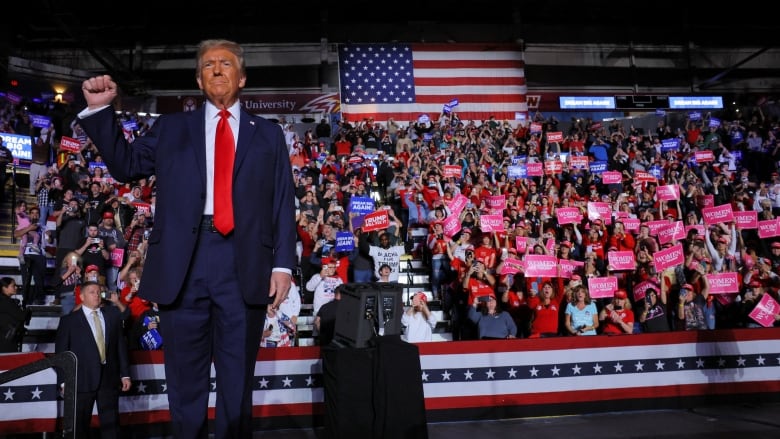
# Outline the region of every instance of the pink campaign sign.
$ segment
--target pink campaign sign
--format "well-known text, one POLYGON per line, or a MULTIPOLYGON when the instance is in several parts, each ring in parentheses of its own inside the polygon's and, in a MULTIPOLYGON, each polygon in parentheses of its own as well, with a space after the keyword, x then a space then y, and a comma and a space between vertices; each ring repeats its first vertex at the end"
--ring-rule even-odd
POLYGON ((615 184, 622 183, 622 174, 617 171, 607 171, 602 174, 602 180, 604 184, 615 184))
POLYGON ((663 185, 657 187, 656 191, 656 195, 658 200, 666 201, 671 200, 679 200, 679 187, 676 185, 663 185))
POLYGON ((593 277, 588 279, 588 288, 591 298, 610 298, 614 296, 614 292, 618 289, 618 282, 617 277, 611 276, 609 277, 593 277))
POLYGON ((640 301, 645 299, 646 293, 649 288, 652 288, 656 290, 656 292, 660 293, 660 288, 658 284, 652 281, 644 281, 634 286, 633 291, 634 301, 640 301))
POLYGON ((517 236, 516 239, 515 247, 517 250, 518 254, 523 254, 526 252, 528 245, 528 239, 527 237, 517 236))
POLYGON ((772 220, 758 221, 758 234, 761 239, 775 237, 780 235, 780 227, 778 227, 778 219, 772 220))
POLYGON ((453 216, 458 217, 470 200, 470 199, 462 194, 458 194, 449 202, 448 206, 453 216))
POLYGON ((670 224, 668 220, 653 220, 655 221, 650 221, 646 222, 646 226, 647 225, 649 230, 649 234, 652 236, 657 236, 660 228, 670 224))
POLYGON ((730 204, 724 204, 719 206, 707 207, 702 209, 702 214, 705 224, 710 225, 717 224, 723 222, 730 222, 734 220, 733 211, 730 204))
POLYGON ((572 274, 580 267, 584 266, 584 262, 575 260, 559 259, 559 265, 561 268, 561 273, 560 277, 570 279, 572 274))
POLYGON ((667 268, 683 264, 684 262, 684 256, 682 244, 678 244, 667 249, 661 250, 653 254, 654 264, 657 272, 661 272, 667 268))
POLYGON ((748 314, 751 318, 760 324, 765 327, 773 327, 775 320, 774 316, 780 311, 778 304, 769 294, 763 294, 762 298, 752 311, 748 314))
POLYGON ((607 253, 608 257, 608 261, 613 270, 619 271, 622 270, 634 270, 636 267, 635 257, 633 251, 611 251, 607 253))
POLYGON ((525 275, 531 277, 535 276, 552 277, 558 277, 558 262, 557 258, 553 256, 528 254, 525 258, 525 275))
POLYGON ((443 231, 446 236, 450 238, 456 234, 461 230, 461 224, 456 215, 451 215, 442 220, 443 226, 443 231))
POLYGON ((444 177, 448 178, 453 177, 460 180, 462 173, 462 166, 458 165, 443 165, 443 171, 444 177))
POLYGON ((598 219, 602 219, 606 225, 612 224, 611 209, 609 203, 603 202, 588 202, 587 205, 588 218, 592 221, 598 219))
POLYGON ((710 287, 709 292, 711 294, 716 294, 739 293, 739 284, 737 272, 729 272, 731 273, 707 274, 706 276, 710 287))
POLYGON ((623 218, 622 221, 624 225, 626 231, 634 232, 639 230, 639 227, 641 222, 642 221, 637 218, 623 218))
POLYGON ((522 271, 525 263, 521 260, 514 258, 506 258, 503 262, 502 269, 500 274, 515 274, 522 271))
POLYGON ((527 163, 526 167, 528 176, 542 176, 543 174, 543 164, 538 162, 534 162, 536 163, 527 163))
POLYGON ((575 224, 580 222, 582 218, 581 214, 579 209, 575 207, 562 207, 557 209, 556 210, 556 215, 558 220, 558 224, 562 225, 567 224, 575 224))
POLYGON ((481 232, 489 232, 502 231, 504 230, 503 219, 502 215, 494 215, 481 215, 480 220, 481 232))
POLYGON ((705 228, 703 225, 699 224, 694 224, 696 225, 686 225, 685 228, 686 236, 689 231, 693 229, 697 230, 698 234, 703 235, 705 234, 705 228))
POLYGON ((502 211, 506 206, 506 197, 503 195, 490 195, 492 196, 482 197, 483 200, 485 200, 485 204, 492 210, 496 210, 502 211))
POLYGON ((754 211, 738 211, 734 213, 734 219, 737 226, 742 229, 758 229, 758 221, 757 216, 758 212, 754 211))
POLYGON ((659 244, 665 244, 671 242, 674 240, 682 240, 686 238, 686 233, 685 228, 682 221, 677 221, 673 223, 666 224, 658 228, 658 233, 657 233, 659 244))

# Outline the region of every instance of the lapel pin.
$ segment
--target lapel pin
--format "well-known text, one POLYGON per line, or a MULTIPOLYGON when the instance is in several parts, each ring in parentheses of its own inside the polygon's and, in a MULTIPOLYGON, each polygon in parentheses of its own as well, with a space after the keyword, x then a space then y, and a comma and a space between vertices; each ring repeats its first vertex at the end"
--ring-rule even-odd
POLYGON ((254 121, 250 121, 249 124, 254 126, 255 124, 255 122, 254 121))

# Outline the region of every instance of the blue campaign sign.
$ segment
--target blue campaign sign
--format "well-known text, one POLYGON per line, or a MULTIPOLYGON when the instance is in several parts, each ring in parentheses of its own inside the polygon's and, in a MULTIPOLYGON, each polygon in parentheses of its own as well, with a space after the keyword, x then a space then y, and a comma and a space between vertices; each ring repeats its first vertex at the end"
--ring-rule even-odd
POLYGON ((517 156, 513 156, 511 159, 511 164, 513 165, 517 165, 525 163, 527 160, 527 155, 519 155, 517 156))
POLYGON ((14 158, 24 160, 32 160, 31 148, 32 139, 30 136, 7 133, 0 133, 3 142, 7 148, 11 151, 14 158))
POLYGON ((653 165, 648 169, 648 173, 658 179, 663 179, 663 171, 661 167, 657 165, 653 165))
POLYGON ((666 112, 664 109, 656 109, 655 112, 656 115, 659 116, 665 116, 666 112))
POLYGON ((370 197, 353 197, 350 199, 349 210, 351 212, 357 213, 360 215, 364 215, 371 212, 375 211, 375 207, 374 200, 370 197))
POLYGON ((666 152, 674 150, 678 150, 680 145, 680 139, 676 137, 672 138, 662 139, 661 153, 666 152))
POLYGON ((355 248, 354 241, 354 236, 351 232, 347 231, 337 232, 336 237, 336 244, 335 248, 337 252, 350 252, 355 248))
POLYGON ((689 112, 688 115, 689 119, 692 120, 701 120, 701 112, 689 112))
POLYGON ((443 109, 443 113, 447 114, 451 113, 451 108, 449 104, 444 104, 443 109))
POLYGON ((525 164, 518 165, 514 165, 508 166, 507 171, 508 171, 507 176, 510 178, 527 178, 527 168, 525 164))
POLYGON ((731 136, 732 144, 734 144, 738 143, 744 139, 743 132, 739 130, 735 130, 737 131, 732 132, 731 136))
POLYGON ((455 107, 459 105, 459 101, 458 98, 453 98, 447 105, 450 107, 455 107))
POLYGON ((716 128, 720 126, 720 119, 713 117, 711 117, 710 120, 709 126, 712 127, 716 127, 716 128))
POLYGON ((589 164, 590 173, 594 174, 602 174, 603 172, 607 171, 607 167, 608 163, 607 161, 595 161, 589 164))
POLYGON ((29 115, 31 120, 32 126, 40 128, 48 128, 51 123, 51 118, 47 116, 34 114, 30 113, 29 115))
POLYGON ((137 121, 133 120, 129 120, 127 121, 122 122, 124 129, 133 131, 138 129, 137 121))

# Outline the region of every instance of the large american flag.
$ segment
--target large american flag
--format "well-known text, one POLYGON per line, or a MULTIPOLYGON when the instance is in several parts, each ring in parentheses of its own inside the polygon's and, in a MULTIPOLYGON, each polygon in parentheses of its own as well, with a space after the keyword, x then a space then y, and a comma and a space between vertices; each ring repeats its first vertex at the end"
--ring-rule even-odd
POLYGON ((453 44, 412 44, 388 43, 384 44, 348 44, 339 46, 339 67, 342 117, 352 122, 372 118, 380 122, 392 117, 398 122, 416 120, 424 113, 436 120, 446 104, 458 102, 452 109, 460 120, 485 120, 492 116, 499 120, 515 120, 527 116, 526 89, 523 53, 518 45, 453 44))

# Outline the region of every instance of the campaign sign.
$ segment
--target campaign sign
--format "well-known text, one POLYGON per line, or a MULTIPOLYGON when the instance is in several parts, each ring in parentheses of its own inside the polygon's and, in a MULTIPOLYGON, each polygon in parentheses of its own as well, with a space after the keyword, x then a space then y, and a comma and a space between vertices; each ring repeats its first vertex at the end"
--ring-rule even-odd
POLYGON ((664 175, 664 169, 657 165, 652 165, 648 170, 649 173, 653 176, 658 179, 662 179, 664 175))
POLYGON ((510 178, 527 178, 527 170, 525 164, 521 165, 511 165, 507 167, 507 176, 510 178))
POLYGON ((662 139, 661 152, 665 153, 669 151, 675 151, 679 149, 680 143, 680 139, 676 137, 671 138, 662 139))
POLYGON ((563 169, 563 163, 559 160, 548 160, 544 162, 545 171, 548 175, 561 173, 563 169))
POLYGON ((657 183, 657 178, 650 174, 650 173, 643 171, 635 171, 634 174, 634 179, 636 182, 643 183, 657 183))
POLYGON ((704 196, 697 196, 697 204, 702 208, 710 207, 714 207, 714 195, 706 195, 704 196))
POLYGON ((780 229, 777 218, 772 220, 758 221, 758 234, 761 239, 774 237, 780 236, 780 229))
POLYGON ((602 174, 602 182, 605 184, 618 184, 622 183, 622 173, 617 171, 607 171, 602 174))
POLYGON ((458 194, 449 201, 448 206, 453 216, 459 216, 469 202, 469 198, 462 194, 458 194))
POLYGON ((548 238, 545 244, 545 246, 547 250, 550 254, 555 254, 555 248, 556 242, 554 238, 548 238))
POLYGON ((780 307, 776 301, 768 294, 763 294, 761 300, 748 315, 755 321, 765 327, 772 327, 775 321, 774 317, 780 309, 780 307))
POLYGON ((695 159, 697 163, 710 162, 714 161, 714 155, 712 151, 708 150, 703 150, 705 151, 699 151, 695 152, 695 159))
POLYGON ((547 141, 550 143, 555 142, 559 142, 557 143, 563 142, 563 133, 560 131, 556 132, 548 132, 547 135, 547 141))
POLYGON ((515 274, 522 271, 525 263, 521 260, 514 258, 509 257, 505 259, 504 258, 502 268, 500 274, 515 274))
POLYGON ((132 202, 131 204, 136 208, 136 212, 140 214, 141 213, 146 214, 151 213, 151 206, 149 203, 139 202, 132 202))
POLYGON ((665 220, 659 220, 649 221, 644 224, 648 226, 649 231, 650 236, 656 236, 658 235, 658 231, 660 228, 669 224, 669 221, 664 219, 665 220))
POLYGON ((703 208, 702 211, 703 220, 706 225, 712 225, 724 222, 730 222, 734 220, 733 212, 731 204, 722 204, 724 205, 703 208))
POLYGON ((693 121, 697 120, 701 120, 702 116, 701 117, 701 112, 689 112, 688 115, 689 119, 693 121))
POLYGON ((503 211, 506 206, 506 199, 505 195, 492 195, 481 198, 485 201, 486 206, 490 209, 493 210, 503 211))
POLYGON ((678 244, 666 249, 658 251, 653 254, 654 264, 657 272, 661 272, 667 268, 683 264, 685 259, 682 244, 678 244))
POLYGON ((636 268, 636 264, 635 257, 633 251, 610 251, 607 253, 609 265, 611 265, 613 270, 617 271, 626 270, 633 270, 636 268))
POLYGON ((625 230, 627 231, 634 232, 639 230, 640 225, 641 221, 639 219, 635 218, 625 218, 621 220, 624 225, 625 230))
POLYGON ((535 122, 530 124, 530 128, 529 129, 530 133, 541 133, 542 131, 542 125, 539 123, 535 123, 535 122))
POLYGON ((709 294, 715 294, 738 293, 740 287, 737 272, 724 272, 726 273, 710 274, 705 274, 709 284, 709 294))
POLYGON ((715 128, 719 127, 721 123, 720 119, 714 117, 710 117, 709 127, 715 127, 715 128))
POLYGON ((355 196, 350 198, 349 207, 349 211, 360 215, 364 215, 373 212, 375 208, 374 200, 370 197, 365 196, 355 196))
POLYGON ((599 175, 605 172, 608 168, 607 169, 608 162, 606 161, 594 161, 589 164, 589 168, 591 173, 594 174, 599 174, 599 175))
POLYGON ((698 234, 703 235, 705 234, 705 229, 704 225, 698 224, 694 224, 696 225, 687 225, 685 226, 685 230, 686 236, 689 231, 693 229, 697 230, 698 234))
POLYGON ((78 139, 70 138, 72 137, 62 136, 60 143, 60 149, 65 151, 74 152, 80 152, 81 145, 78 139))
POLYGON ((686 237, 686 233, 685 228, 682 221, 678 221, 671 223, 667 223, 658 228, 657 233, 658 240, 661 245, 674 241, 672 240, 684 240, 686 237))
POLYGON ((564 259, 559 259, 560 273, 560 277, 570 279, 576 270, 584 266, 584 262, 580 261, 564 259))
POLYGON ((558 277, 558 260, 555 256, 528 254, 525 258, 525 275, 528 277, 540 276, 545 277, 558 277))
POLYGON ((355 247, 354 238, 354 234, 348 231, 340 231, 336 233, 336 244, 335 248, 337 252, 351 252, 355 247))
POLYGON ((588 219, 592 221, 598 219, 602 219, 606 225, 611 224, 611 209, 609 203, 605 202, 590 202, 590 200, 587 204, 588 219))
POLYGON ((31 113, 29 114, 31 122, 34 127, 43 128, 48 128, 51 123, 51 117, 47 116, 34 114, 31 113))
POLYGON ((657 187, 656 192, 657 199, 663 201, 675 200, 679 200, 680 194, 678 185, 661 185, 657 187))
POLYGON ((484 214, 480 216, 480 226, 482 232, 491 232, 504 231, 503 220, 503 215, 488 214, 484 214))
POLYGON ((515 247, 517 250, 518 254, 524 254, 526 251, 528 247, 528 239, 530 238, 519 236, 517 236, 515 241, 515 247))
POLYGON ((456 234, 460 231, 462 227, 457 215, 452 214, 445 218, 442 222, 444 235, 450 238, 456 234))
POLYGON ((11 151, 13 158, 24 160, 32 160, 32 137, 25 135, 7 133, 0 133, 0 137, 5 144, 6 147, 11 151))
POLYGON ((614 293, 618 288, 618 281, 616 277, 612 276, 606 277, 596 277, 588 278, 588 288, 591 298, 609 298, 614 297, 614 293))
POLYGON ((582 169, 589 170, 589 156, 580 156, 572 155, 569 157, 570 163, 570 167, 578 169, 582 169))
POLYGON ((742 229, 758 229, 758 221, 757 216, 758 212, 754 211, 737 211, 733 213, 736 226, 742 229))
POLYGON ((124 254, 125 250, 122 248, 116 248, 110 251, 110 256, 111 266, 121 268, 123 265, 124 254))
POLYGON ((367 232, 385 229, 389 227, 389 218, 388 211, 383 209, 383 210, 376 211, 365 215, 363 220, 362 231, 367 232))
POLYGON ((543 174, 543 164, 539 162, 536 162, 532 163, 528 163, 526 164, 527 174, 529 177, 538 176, 542 176, 543 174))
POLYGON ((658 284, 653 281, 644 281, 634 286, 633 291, 634 300, 639 301, 644 300, 648 289, 652 288, 656 290, 656 292, 660 292, 660 288, 658 284))
POLYGON ((451 178, 460 179, 462 172, 462 166, 458 165, 444 165, 442 170, 444 178, 451 178))
POLYGON ((558 224, 562 225, 567 224, 575 224, 579 223, 582 219, 579 208, 571 207, 562 207, 557 209, 556 208, 556 213, 558 224))

